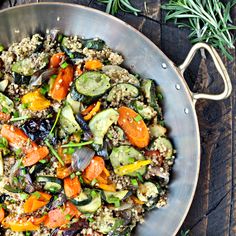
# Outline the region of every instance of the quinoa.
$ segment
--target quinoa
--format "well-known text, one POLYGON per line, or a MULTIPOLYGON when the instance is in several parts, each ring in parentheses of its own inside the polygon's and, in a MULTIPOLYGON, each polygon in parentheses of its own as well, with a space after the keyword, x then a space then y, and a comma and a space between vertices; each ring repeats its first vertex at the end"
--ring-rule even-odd
POLYGON ((1 117, 0 156, 0 172, 3 171, 0 181, 0 203, 8 213, 0 228, 1 235, 14 236, 26 235, 22 232, 16 232, 11 227, 12 222, 20 225, 26 221, 35 227, 32 236, 51 235, 56 230, 58 235, 64 235, 66 229, 77 230, 78 235, 93 236, 108 235, 112 233, 116 235, 130 235, 137 224, 144 222, 146 211, 167 205, 168 184, 176 153, 167 135, 167 130, 163 123, 163 116, 157 94, 157 86, 153 80, 149 79, 156 89, 146 92, 143 85, 146 79, 136 75, 123 65, 124 59, 120 53, 114 51, 99 38, 85 39, 76 35, 65 36, 54 30, 44 36, 37 34, 12 44, 9 48, 0 53, 0 83, 5 80, 1 95, 0 113, 1 117), (126 113, 121 116, 121 109, 126 109, 126 113), (37 220, 43 221, 36 225, 37 220), (34 202, 41 205, 36 207, 34 202), (95 169, 92 165, 98 165, 95 169))

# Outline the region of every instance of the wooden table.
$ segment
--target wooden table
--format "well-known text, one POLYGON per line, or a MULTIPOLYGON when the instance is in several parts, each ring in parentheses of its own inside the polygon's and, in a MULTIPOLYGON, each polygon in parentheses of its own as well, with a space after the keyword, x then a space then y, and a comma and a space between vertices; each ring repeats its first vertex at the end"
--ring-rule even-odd
MULTIPOLYGON (((236 184, 236 142, 235 138, 236 134, 236 128, 235 124, 236 120, 236 92, 234 91, 229 99, 217 102, 204 100, 198 102, 196 107, 198 115, 201 135, 201 146, 202 150, 200 175, 194 200, 187 217, 182 227, 183 232, 190 228, 190 235, 207 235, 211 236, 224 235, 236 235, 236 192, 234 192, 236 184)), ((119 13, 117 17, 127 22, 139 30, 151 40, 174 62, 178 65, 184 60, 191 46, 187 36, 189 34, 188 30, 179 29, 172 23, 164 23, 165 12, 160 9, 160 4, 166 2, 165 0, 146 0, 145 3, 141 0, 134 0, 133 4, 143 11, 138 17, 130 14, 119 13)), ((213 93, 222 91, 223 84, 218 75, 211 59, 202 60, 198 54, 186 73, 186 79, 190 87, 194 91, 201 91, 213 93)), ((236 50, 232 51, 234 57, 234 61, 228 61, 226 58, 222 57, 227 68, 233 84, 234 89, 236 85, 236 50)), ((63 2, 77 3, 99 9, 104 11, 105 7, 94 0, 72 0, 63 2)), ((6 0, 0 2, 0 9, 6 8, 15 5, 33 2, 38 2, 35 0, 6 0)), ((236 23, 236 6, 232 12, 234 21, 236 23)))

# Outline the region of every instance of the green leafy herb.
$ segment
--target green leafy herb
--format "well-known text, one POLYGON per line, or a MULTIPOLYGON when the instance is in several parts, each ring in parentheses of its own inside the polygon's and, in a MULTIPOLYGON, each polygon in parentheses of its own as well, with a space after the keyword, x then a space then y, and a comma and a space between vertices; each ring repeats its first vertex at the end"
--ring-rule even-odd
POLYGON ((129 163, 134 163, 135 162, 135 158, 131 157, 128 158, 129 163))
POLYGON ((97 1, 106 4, 106 11, 107 13, 111 13, 113 15, 117 14, 119 10, 124 11, 122 12, 134 13, 132 14, 137 15, 140 11, 140 10, 132 6, 129 0, 99 0, 97 1))
POLYGON ((27 109, 29 106, 29 104, 27 103, 23 103, 25 104, 21 104, 21 108, 23 109, 27 109))
POLYGON ((40 192, 37 191, 31 194, 37 198, 35 199, 39 199, 41 196, 40 192))
POLYGON ((14 118, 18 118, 19 117, 19 113, 20 112, 17 111, 13 112, 13 116, 14 118))
POLYGON ((71 219, 71 215, 69 214, 68 213, 65 217, 65 219, 69 221, 71 219))
POLYGON ((29 195, 26 193, 20 193, 20 197, 22 200, 26 200, 27 199, 29 195))
POLYGON ((91 218, 88 218, 89 223, 90 222, 94 222, 95 220, 94 219, 90 217, 91 218))
POLYGON ((75 149, 71 147, 63 149, 63 153, 65 154, 69 154, 70 155, 74 153, 75 151, 75 149))
MULTIPOLYGON (((80 183, 83 184, 84 182, 84 181, 81 175, 80 174, 79 179, 80 183)), ((77 173, 76 172, 76 174, 77 174, 77 173)))
POLYGON ((42 95, 46 95, 48 93, 49 89, 49 84, 46 84, 42 86, 40 90, 40 92, 42 95))
POLYGON ((61 113, 61 109, 59 109, 54 123, 52 129, 50 131, 48 136, 51 136, 52 135, 55 128, 59 119, 61 113))
POLYGON ((8 114, 10 113, 8 109, 6 107, 2 106, 2 112, 8 114))
POLYGON ((46 162, 47 161, 43 159, 38 161, 41 162, 39 163, 45 164, 46 162))
POLYGON ((0 52, 4 51, 4 47, 1 43, 0 46, 0 52))
POLYGON ((134 186, 138 186, 138 181, 135 179, 131 179, 131 184, 134 186))
POLYGON ((226 4, 218 0, 171 0, 166 4, 161 7, 168 11, 165 20, 173 20, 177 23, 179 27, 186 27, 190 29, 192 33, 188 36, 191 38, 192 43, 201 42, 206 42, 210 44, 216 48, 220 49, 224 55, 226 55, 228 59, 233 60, 233 58, 228 49, 234 49, 234 43, 235 39, 230 32, 232 30, 236 30, 236 26, 232 25, 232 20, 230 16, 230 11, 235 4, 236 4, 236 0, 230 1, 226 4), (187 20, 183 22, 178 20, 183 20, 187 20))
POLYGON ((76 175, 74 174, 76 173, 72 173, 70 176, 71 179, 74 179, 76 175))
POLYGON ((120 206, 120 202, 119 198, 113 196, 109 196, 111 197, 107 198, 107 202, 115 205, 115 207, 119 207, 120 206))
POLYGON ((86 141, 88 142, 76 143, 71 142, 67 144, 60 146, 64 148, 65 147, 79 147, 91 144, 94 142, 92 141, 86 141))
POLYGON ((19 97, 15 97, 14 100, 14 101, 19 102, 20 100, 20 98, 19 97))
POLYGON ((70 53, 69 56, 72 60, 74 58, 74 54, 72 53, 70 53))
POLYGON ((134 119, 137 123, 139 121, 142 120, 142 117, 138 114, 134 119))
POLYGON ((22 149, 20 148, 18 148, 15 152, 16 156, 18 156, 22 153, 22 149))
POLYGON ((144 181, 142 175, 139 173, 136 174, 140 182, 143 182, 144 181))
POLYGON ((68 65, 68 63, 67 62, 63 62, 60 67, 63 69, 65 69, 68 65))
POLYGON ((59 155, 55 150, 51 144, 50 144, 48 140, 45 140, 45 143, 48 147, 51 152, 58 160, 62 165, 63 166, 64 166, 64 162, 63 161, 59 155))
POLYGON ((92 198, 95 198, 97 196, 97 192, 94 190, 92 190, 91 193, 92 198))
POLYGON ((32 235, 31 232, 27 231, 25 232, 25 236, 31 236, 32 235))

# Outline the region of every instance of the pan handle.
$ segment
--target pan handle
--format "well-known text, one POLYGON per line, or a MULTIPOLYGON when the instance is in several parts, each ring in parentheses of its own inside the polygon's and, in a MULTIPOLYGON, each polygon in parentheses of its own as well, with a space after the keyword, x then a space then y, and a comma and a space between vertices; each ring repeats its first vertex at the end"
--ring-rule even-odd
POLYGON ((193 93, 191 90, 190 93, 191 95, 194 103, 199 99, 200 99, 221 100, 227 98, 231 93, 232 89, 232 85, 227 71, 219 55, 215 49, 211 46, 205 43, 196 43, 191 49, 184 62, 178 67, 181 74, 183 76, 186 69, 191 62, 193 58, 197 51, 198 50, 202 48, 206 49, 212 57, 217 70, 221 76, 223 80, 224 84, 224 90, 222 93, 218 94, 211 94, 197 93, 193 93))

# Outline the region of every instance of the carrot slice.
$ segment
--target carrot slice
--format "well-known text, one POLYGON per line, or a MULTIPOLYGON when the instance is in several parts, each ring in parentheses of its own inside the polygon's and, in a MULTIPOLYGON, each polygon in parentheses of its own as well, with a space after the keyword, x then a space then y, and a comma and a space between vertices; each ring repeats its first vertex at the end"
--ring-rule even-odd
POLYGON ((81 112, 81 115, 85 116, 89 114, 89 113, 96 105, 96 103, 92 103, 94 104, 89 105, 86 109, 81 112))
POLYGON ((49 228, 55 228, 60 227, 66 224, 68 224, 73 217, 77 217, 78 218, 81 214, 78 210, 75 205, 70 202, 66 202, 65 206, 62 208, 57 208, 53 210, 49 211, 48 216, 45 222, 45 226, 49 228))
POLYGON ((74 198, 74 197, 78 196, 81 191, 81 185, 77 175, 73 179, 69 177, 65 178, 64 181, 64 189, 66 196, 70 198, 74 198))
POLYGON ((26 134, 20 129, 11 125, 4 124, 2 127, 1 131, 1 135, 6 138, 11 146, 15 148, 20 148, 25 152, 28 150, 30 150, 35 147, 37 147, 37 146, 34 142, 30 140, 26 134))
POLYGON ((131 144, 140 148, 143 148, 147 146, 149 142, 149 138, 150 140, 148 129, 144 121, 139 119, 136 122, 136 118, 140 116, 133 110, 127 107, 123 106, 118 109, 119 114, 118 125, 123 129, 129 140, 131 144))
POLYGON ((46 205, 49 201, 51 197, 52 196, 46 193, 40 192, 34 192, 26 201, 23 206, 25 214, 26 213, 31 213, 37 210, 46 205))
POLYGON ((60 101, 64 99, 67 96, 71 82, 72 82, 74 73, 73 68, 71 65, 68 65, 65 69, 61 68, 53 85, 51 91, 50 89, 50 94, 52 98, 58 101, 60 101))
POLYGON ((44 215, 40 217, 33 217, 35 218, 31 219, 31 222, 35 225, 39 225, 43 223, 44 223, 47 218, 47 215, 44 215))
POLYGON ((2 222, 5 216, 5 212, 3 208, 4 207, 0 207, 0 222, 2 222))
POLYGON ((100 60, 96 60, 96 59, 94 60, 90 60, 85 62, 84 68, 88 70, 97 70, 101 69, 103 65, 100 60))
POLYGON ((105 167, 105 163, 103 159, 104 158, 102 158, 98 156, 94 156, 87 168, 85 169, 84 174, 85 178, 86 178, 91 181, 96 178, 101 174, 105 167))
POLYGON ((100 109, 101 103, 102 102, 98 101, 95 106, 87 115, 83 117, 85 121, 87 121, 91 119, 100 109))
POLYGON ((45 146, 41 146, 43 147, 37 147, 33 149, 33 150, 26 154, 26 155, 23 159, 22 161, 24 165, 25 166, 29 166, 33 165, 38 162, 38 161, 43 159, 48 156, 49 152, 48 148, 45 146))
POLYGON ((49 67, 51 68, 55 68, 59 67, 59 66, 63 59, 65 55, 63 52, 58 52, 60 53, 57 53, 53 55, 52 56, 50 59, 49 67))

